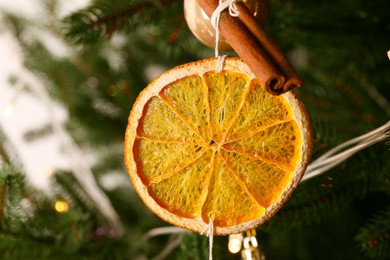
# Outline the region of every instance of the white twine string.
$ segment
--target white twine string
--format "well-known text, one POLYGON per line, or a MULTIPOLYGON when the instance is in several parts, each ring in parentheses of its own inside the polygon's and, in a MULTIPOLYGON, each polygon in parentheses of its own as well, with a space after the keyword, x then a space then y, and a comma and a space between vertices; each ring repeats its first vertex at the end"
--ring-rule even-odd
POLYGON ((222 71, 224 65, 225 57, 226 59, 227 55, 221 55, 223 56, 218 56, 218 59, 216 68, 216 72, 219 73, 222 71))
MULTIPOLYGON (((319 175, 334 167, 350 157, 357 152, 374 144, 384 140, 389 137, 390 131, 390 120, 386 124, 370 132, 345 142, 335 147, 312 162, 308 167, 304 176, 301 181, 304 181, 319 175), (346 149, 352 145, 356 145, 348 149, 346 149), (338 152, 343 149, 346 151, 338 152)), ((219 31, 218 27, 221 12, 229 6, 229 14, 233 16, 238 16, 239 12, 234 4, 235 0, 229 0, 222 3, 222 0, 220 0, 219 5, 212 15, 211 20, 216 32, 215 56, 218 57, 217 68, 217 72, 222 71, 224 60, 227 55, 219 56, 218 51, 219 31)), ((145 242, 152 237, 159 235, 163 235, 188 231, 180 228, 172 227, 165 227, 161 228, 157 228, 150 230, 144 237, 145 242)), ((213 237, 214 227, 212 220, 210 218, 210 224, 201 232, 202 236, 206 234, 209 238, 209 259, 212 260, 213 237)), ((154 260, 161 259, 169 254, 173 249, 179 245, 178 239, 174 241, 166 245, 166 247, 159 256, 160 257, 153 258, 154 260)), ((390 60, 390 51, 386 52, 390 60)))
POLYGON ((212 260, 213 256, 212 254, 213 250, 213 242, 214 226, 212 221, 210 218, 210 221, 206 228, 201 232, 201 235, 205 235, 208 236, 209 240, 209 260, 212 260))
POLYGON ((330 150, 309 164, 305 174, 301 181, 307 180, 321 174, 326 171, 334 167, 347 159, 359 151, 379 142, 384 140, 389 137, 388 135, 390 131, 390 121, 380 127, 370 132, 360 136, 352 139, 341 144, 330 150))
POLYGON ((184 232, 189 232, 189 231, 178 227, 174 227, 168 226, 170 227, 165 227, 155 228, 149 231, 143 236, 142 240, 145 245, 146 245, 151 238, 162 235, 166 235, 171 234, 171 236, 167 244, 164 248, 158 255, 150 259, 153 260, 159 260, 166 259, 166 258, 176 247, 180 245, 181 241, 180 237, 178 237, 178 234, 184 232))
MULTIPOLYGON (((309 165, 305 174, 301 181, 305 181, 319 175, 336 166, 353 155, 357 152, 372 145, 389 138, 390 130, 390 120, 388 122, 370 132, 347 141, 330 150, 315 160, 309 165)), ((168 228, 157 228, 150 231, 144 236, 149 238, 158 235, 162 235, 187 231, 179 228, 170 227, 168 228)), ((209 225, 200 233, 203 235, 207 235, 209 238, 209 259, 212 260, 213 237, 214 229, 213 221, 212 223, 211 219, 209 225)), ((167 248, 169 248, 169 252, 173 250, 178 245, 176 240, 172 243, 168 243, 167 248)))
POLYGON ((239 12, 235 4, 236 0, 229 0, 222 2, 222 0, 220 0, 218 6, 214 11, 210 19, 211 23, 215 29, 215 35, 216 33, 215 42, 215 57, 218 57, 219 55, 218 45, 219 41, 219 22, 221 14, 227 7, 229 11, 230 16, 237 17, 239 16, 239 12))

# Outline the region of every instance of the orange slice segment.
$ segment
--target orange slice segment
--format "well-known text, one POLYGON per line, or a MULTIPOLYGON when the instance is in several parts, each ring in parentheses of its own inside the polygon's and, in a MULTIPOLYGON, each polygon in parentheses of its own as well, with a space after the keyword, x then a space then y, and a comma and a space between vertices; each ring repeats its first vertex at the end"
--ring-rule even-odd
POLYGON ((251 195, 252 195, 259 205, 266 208, 273 204, 280 196, 287 184, 291 179, 291 172, 274 165, 267 163, 261 160, 254 160, 253 158, 241 155, 234 152, 224 152, 223 154, 226 162, 228 162, 231 170, 243 184, 251 195), (261 169, 261 174, 258 173, 259 169, 261 169))
POLYGON ((241 139, 228 143, 224 146, 226 149, 236 151, 254 159, 258 158, 265 162, 292 170, 295 168, 300 159, 299 149, 301 148, 301 139, 299 128, 295 121, 290 121, 286 122, 283 122, 272 125, 258 132, 241 139))
POLYGON ((131 111, 126 131, 124 152, 126 167, 135 188, 146 205, 161 218, 175 225, 199 232, 204 231, 211 220, 214 225, 214 235, 223 235, 240 232, 256 227, 274 215, 285 202, 299 183, 309 161, 311 153, 311 127, 304 107, 291 91, 279 96, 273 96, 267 93, 244 62, 237 58, 225 59, 224 70, 219 73, 215 72, 217 59, 211 58, 174 68, 164 73, 156 79, 140 94, 131 111))
POLYGON ((216 154, 214 157, 213 166, 214 170, 211 181, 209 185, 209 192, 202 210, 202 216, 206 223, 210 223, 210 218, 214 225, 218 227, 232 227, 260 217, 264 214, 265 209, 257 203, 251 194, 248 190, 232 171, 228 168, 226 163, 220 155, 216 154))
POLYGON ((209 127, 207 126, 209 114, 208 100, 207 95, 207 89, 202 78, 198 75, 190 75, 170 84, 161 91, 160 95, 164 100, 168 104, 172 107, 174 113, 180 117, 193 131, 203 137, 209 137, 209 132, 208 134, 209 127))
POLYGON ((172 175, 165 178, 158 182, 151 183, 149 187, 149 193, 153 194, 154 198, 158 204, 172 212, 174 212, 179 215, 190 218, 195 218, 200 217, 201 209, 205 201, 207 193, 207 184, 210 180, 211 168, 209 164, 212 157, 210 151, 208 152, 188 166, 184 167, 172 175), (204 174, 199 175, 199 171, 204 174))
POLYGON ((234 122, 247 91, 249 80, 246 75, 240 74, 230 71, 225 71, 222 73, 217 73, 214 71, 204 73, 203 77, 207 85, 210 107, 211 107, 210 114, 210 119, 211 123, 210 128, 213 134, 212 138, 214 141, 219 143, 223 141, 227 131, 234 122))
POLYGON ((266 92, 265 88, 261 87, 257 81, 252 79, 251 83, 250 90, 241 109, 237 119, 226 140, 233 140, 247 137, 260 130, 275 124, 293 119, 293 112, 291 111, 291 107, 287 102, 283 96, 273 96, 266 92))

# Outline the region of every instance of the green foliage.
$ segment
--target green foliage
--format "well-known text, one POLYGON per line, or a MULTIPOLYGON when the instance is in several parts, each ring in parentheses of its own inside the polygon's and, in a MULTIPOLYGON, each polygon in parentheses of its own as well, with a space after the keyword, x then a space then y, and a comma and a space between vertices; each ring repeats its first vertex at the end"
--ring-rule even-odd
POLYGON ((207 237, 203 237, 198 234, 190 233, 186 232, 182 234, 182 242, 180 246, 180 250, 178 253, 178 259, 188 259, 190 258, 196 260, 207 259, 208 255, 208 242, 207 237))
MULTIPOLYGON (((208 259, 209 253, 209 239, 207 236, 203 236, 199 234, 188 232, 183 232, 181 235, 181 243, 178 250, 175 254, 175 259, 188 259, 199 260, 208 259)), ((234 255, 233 255, 228 252, 227 243, 228 242, 226 237, 213 237, 213 259, 236 259, 234 255)))
MULTIPOLYGON (((147 209, 131 187, 122 160, 122 142, 129 112, 137 94, 151 81, 150 69, 158 67, 163 71, 176 65, 214 55, 213 51, 201 45, 189 31, 184 20, 182 1, 120 0, 111 1, 95 0, 86 8, 52 23, 28 19, 11 13, 2 12, 3 27, 13 34, 22 50, 24 65, 42 81, 53 100, 61 104, 68 112, 67 129, 82 148, 94 152, 93 172, 100 182, 106 174, 114 172, 122 175, 127 182, 105 192, 120 217, 125 230, 123 236, 117 237, 104 227, 104 222, 90 196, 70 171, 58 171, 53 178, 53 194, 48 195, 25 186, 23 175, 11 167, 3 166, 0 172, 0 192, 1 203, 0 258, 22 258, 28 256, 39 258, 51 258, 56 257, 134 259, 157 255, 168 242, 165 238, 154 239, 146 248, 141 239, 148 230, 166 224, 147 209), (67 44, 69 55, 55 55, 42 39, 30 33, 31 29, 48 31, 67 44), (69 212, 59 214, 53 208, 53 203, 58 199, 69 201, 69 212)), ((390 114, 390 63, 386 55, 390 38, 390 19, 387 2, 383 0, 289 1, 272 0, 267 29, 298 70, 305 85, 296 91, 311 117, 314 139, 313 159, 342 142, 367 132, 388 121, 390 114)), ((389 240, 390 154, 388 145, 381 143, 357 154, 327 173, 301 184, 287 203, 273 218, 258 229, 260 243, 268 259, 382 259, 389 256, 390 249, 389 240)), ((208 259, 208 239, 204 236, 187 232, 182 234, 180 246, 170 255, 168 259, 208 259)), ((214 241, 214 259, 239 259, 227 252, 227 237, 216 237, 214 241)), ((4 162, 16 165, 18 156, 10 156, 10 145, 0 132, 0 154, 4 162)), ((26 132, 26 139, 35 140, 53 132, 49 125, 42 125, 26 132)), ((36 95, 30 85, 20 75, 13 75, 11 83, 36 95)), ((48 17, 52 17, 57 1, 49 0, 44 3, 48 17)))
POLYGON ((390 258, 390 208, 385 208, 387 209, 382 210, 369 219, 365 225, 360 229, 358 234, 356 235, 356 239, 360 245, 361 250, 369 257, 372 258, 376 257, 386 259, 390 258))
POLYGON ((59 257, 76 257, 81 255, 94 258, 99 257, 105 258, 114 256, 121 257, 117 252, 123 252, 124 244, 109 230, 104 226, 104 222, 93 209, 83 189, 74 179, 72 184, 65 173, 58 173, 56 180, 52 187, 59 189, 51 197, 26 185, 23 174, 10 165, 6 164, 0 168, 0 257, 6 259, 59 257), (62 212, 56 211, 54 206, 58 199, 69 204, 69 210, 62 212))
POLYGON ((71 172, 60 171, 55 173, 54 178, 54 184, 59 184, 57 193, 60 194, 62 199, 66 199, 68 201, 72 201, 75 206, 79 207, 82 211, 87 212, 92 215, 97 213, 95 207, 93 200, 89 196, 84 189, 71 172))
POLYGON ((124 33, 133 40, 132 49, 134 49, 134 44, 141 39, 144 51, 149 46, 154 49, 154 53, 163 54, 166 58, 181 57, 194 51, 190 50, 188 45, 200 45, 191 36, 186 26, 183 13, 182 14, 183 6, 182 1, 175 1, 163 0, 159 1, 145 0, 134 0, 112 1, 111 2, 96 0, 90 6, 83 10, 73 13, 62 20, 62 25, 66 38, 73 43, 91 44, 97 41, 103 41, 117 34, 124 33))
POLYGON ((92 5, 85 9, 77 12, 69 16, 63 20, 63 29, 68 38, 71 39, 76 43, 92 43, 96 41, 96 39, 104 40, 106 36, 111 36, 114 32, 130 26, 136 30, 136 27, 141 25, 140 21, 145 21, 150 20, 151 14, 146 11, 148 11, 155 14, 156 12, 161 10, 157 4, 158 2, 137 0, 119 1, 106 2, 108 1, 95 0, 92 5))
POLYGON ((12 163, 16 168, 20 168, 21 167, 19 163, 18 164, 19 159, 18 155, 16 153, 15 149, 11 143, 7 140, 7 137, 4 132, 2 128, 0 128, 0 163, 5 163, 10 164, 12 163))
POLYGON ((0 188, 1 186, 0 195, 0 217, 2 229, 7 230, 16 231, 20 229, 22 224, 21 221, 23 212, 22 212, 20 203, 22 199, 24 192, 24 176, 14 168, 7 164, 5 164, 0 170, 0 188))

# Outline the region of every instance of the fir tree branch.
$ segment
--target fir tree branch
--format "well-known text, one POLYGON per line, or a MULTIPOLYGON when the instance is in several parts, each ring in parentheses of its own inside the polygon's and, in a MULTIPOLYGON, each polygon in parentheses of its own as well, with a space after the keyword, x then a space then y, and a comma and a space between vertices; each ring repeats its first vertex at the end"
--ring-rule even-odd
POLYGON ((30 233, 26 232, 18 232, 7 230, 1 230, 0 232, 0 236, 10 237, 15 240, 25 240, 27 239, 33 242, 41 244, 49 245, 53 245, 55 241, 54 242, 54 237, 43 237, 35 236, 30 233))
POLYGON ((25 194, 25 181, 24 177, 21 172, 17 171, 15 168, 8 164, 4 164, 0 169, 0 184, 1 188, 0 201, 0 209, 1 231, 5 230, 12 231, 19 230, 22 226, 22 219, 23 213, 20 207, 20 202, 23 198, 25 194))
POLYGON ((14 169, 15 168, 21 169, 20 160, 15 149, 12 144, 8 141, 6 136, 3 130, 0 125, 0 166, 5 167, 7 167, 3 165, 13 165, 14 169))
MULTIPOLYGON (((66 38, 70 39, 75 43, 92 43, 107 36, 110 37, 116 31, 123 29, 129 25, 132 19, 138 15, 143 11, 146 10, 150 11, 157 8, 157 2, 137 0, 129 0, 125 1, 96 1, 90 6, 63 19, 62 23, 66 38)), ((148 19, 146 15, 140 20, 148 19)))
MULTIPOLYGON (((96 20, 91 20, 89 27, 95 30, 100 29, 104 30, 105 34, 106 35, 110 37, 113 33, 115 31, 119 28, 116 27, 119 25, 124 25, 125 23, 126 17, 128 17, 132 14, 137 13, 144 9, 153 7, 153 4, 149 3, 139 3, 137 5, 119 10, 110 14, 106 16, 99 17, 99 16, 95 14, 97 18, 96 20)), ((90 11, 94 12, 94 10, 90 11)))
POLYGON ((369 257, 381 257, 386 258, 390 257, 390 206, 384 210, 381 211, 368 220, 367 224, 359 230, 359 232, 356 236, 356 240, 360 245, 361 250, 369 257))
POLYGON ((70 197, 70 200, 74 201, 76 206, 77 205, 85 211, 96 214, 100 212, 97 209, 94 202, 86 192, 81 185, 73 175, 72 173, 68 172, 61 172, 63 171, 54 173, 54 178, 55 182, 59 185, 61 189, 60 194, 67 194, 63 197, 70 197))

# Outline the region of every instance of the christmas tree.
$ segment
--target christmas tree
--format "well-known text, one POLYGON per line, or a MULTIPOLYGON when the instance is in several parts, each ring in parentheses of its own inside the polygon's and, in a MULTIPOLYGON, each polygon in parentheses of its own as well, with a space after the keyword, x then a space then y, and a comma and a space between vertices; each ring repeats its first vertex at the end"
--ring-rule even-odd
MULTIPOLYGON (((22 135, 27 144, 52 136, 60 141, 63 155, 70 158, 70 165, 52 170, 49 191, 43 191, 30 183, 21 159, 24 151, 14 144, 5 129, 6 120, 1 121, 0 138, 0 258, 5 259, 61 259, 67 257, 93 259, 148 259, 157 256, 169 259, 208 259, 208 237, 195 233, 174 229, 172 233, 156 236, 156 228, 169 227, 146 207, 132 187, 123 162, 123 141, 129 113, 138 93, 158 74, 175 66, 215 55, 214 51, 200 42, 190 31, 184 18, 183 1, 171 1, 121 0, 109 1, 96 0, 70 14, 62 15, 59 1, 46 0, 39 4, 40 16, 31 18, 5 9, 1 11, 1 33, 12 35, 25 69, 39 81, 38 85, 23 73, 8 74, 9 82, 17 96, 22 94, 32 95, 46 105, 47 110, 55 110, 58 105, 67 112, 67 120, 59 120, 54 112, 48 123, 35 125, 22 135), (47 42, 48 38, 60 41, 66 52, 59 56, 47 42)), ((339 144, 376 129, 390 120, 390 61, 386 54, 390 47, 390 19, 387 2, 383 0, 327 1, 289 1, 271 0, 265 28, 286 55, 304 82, 303 86, 294 90, 307 109, 313 128, 313 161, 339 144)), ((257 238, 266 259, 390 259, 390 148, 386 141, 381 141, 362 150, 325 172, 302 182, 282 209, 269 221, 257 228, 257 238)), ((240 259, 240 254, 231 254, 228 249, 228 237, 215 237, 213 251, 214 259, 240 259)), ((20 103, 11 98, 7 104, 2 104, 3 114, 10 113, 10 105, 17 107, 20 103)), ((25 117, 36 117, 27 111, 25 117)))

